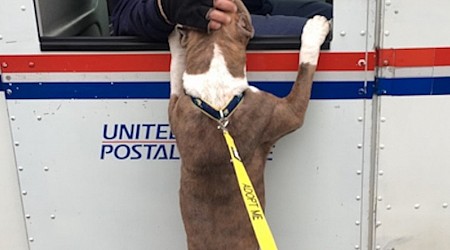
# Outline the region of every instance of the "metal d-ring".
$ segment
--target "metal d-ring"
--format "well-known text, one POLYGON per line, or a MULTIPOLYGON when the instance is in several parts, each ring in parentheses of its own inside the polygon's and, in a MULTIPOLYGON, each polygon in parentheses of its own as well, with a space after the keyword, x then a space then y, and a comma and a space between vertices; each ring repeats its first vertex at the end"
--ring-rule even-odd
POLYGON ((226 130, 227 125, 228 127, 229 121, 224 115, 223 110, 220 110, 219 113, 221 118, 218 121, 219 124, 218 129, 226 130))

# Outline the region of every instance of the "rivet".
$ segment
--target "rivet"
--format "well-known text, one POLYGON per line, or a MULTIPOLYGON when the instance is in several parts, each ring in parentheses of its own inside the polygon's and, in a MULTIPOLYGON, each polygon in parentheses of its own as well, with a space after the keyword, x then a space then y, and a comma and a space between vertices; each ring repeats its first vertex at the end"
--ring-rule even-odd
POLYGON ((443 203, 442 207, 444 208, 448 208, 449 204, 447 203, 443 203))
POLYGON ((419 204, 415 204, 414 207, 415 209, 419 209, 421 205, 419 204))
POLYGON ((357 121, 358 120, 360 122, 364 121, 363 120, 363 117, 358 117, 357 121))
POLYGON ((380 175, 378 176, 383 176, 384 175, 384 171, 383 170, 379 170, 378 174, 380 175))
POLYGON ((361 247, 359 245, 355 245, 355 249, 359 249, 361 247))
POLYGON ((362 59, 358 60, 358 64, 357 62, 358 66, 363 67, 366 65, 366 60, 365 59, 362 59))
POLYGON ((390 35, 390 31, 386 30, 384 33, 385 36, 389 36, 390 35))
POLYGON ((357 175, 361 175, 362 173, 362 171, 361 170, 357 170, 356 173, 357 175))
POLYGON ((358 201, 362 198, 359 196, 360 195, 356 196, 356 200, 358 201))
POLYGON ((33 237, 29 237, 29 241, 32 242, 34 242, 34 238, 33 237))
POLYGON ((7 95, 12 95, 13 91, 11 89, 7 89, 6 91, 7 95))
POLYGON ((356 221, 355 224, 355 225, 359 226, 360 225, 360 221, 356 221))
POLYGON ((399 14, 399 12, 400 11, 396 10, 395 9, 394 14, 399 14))
POLYGON ((389 64, 389 60, 385 59, 387 60, 383 60, 383 66, 388 66, 389 64))
POLYGON ((366 35, 366 31, 364 30, 363 29, 360 33, 361 36, 365 36, 366 35))
POLYGON ((10 117, 11 121, 15 121, 16 120, 15 116, 12 116, 10 117))
POLYGON ((45 172, 49 171, 49 167, 45 166, 43 169, 45 170, 43 171, 47 171, 45 172))
POLYGON ((50 217, 51 219, 55 219, 57 217, 53 214, 51 214, 50 217))
POLYGON ((382 201, 383 200, 382 196, 378 196, 377 199, 378 201, 382 201))
POLYGON ((17 141, 15 141, 14 144, 16 147, 20 145, 21 144, 17 141))
POLYGON ((30 214, 26 214, 25 217, 26 219, 30 219, 31 218, 30 214))
POLYGON ((364 146, 362 144, 358 144, 357 147, 359 149, 360 149, 364 146))
POLYGON ((386 6, 390 6, 391 5, 391 1, 389 0, 386 1, 386 6))
POLYGON ((27 10, 26 9, 26 8, 23 4, 21 7, 22 12, 23 11, 27 10))
POLYGON ((18 170, 21 171, 23 171, 23 167, 22 166, 18 166, 18 170))
POLYGON ((378 227, 382 225, 381 221, 377 221, 376 223, 376 227, 378 227))
POLYGON ((382 151, 385 147, 385 145, 384 144, 380 144, 380 148, 382 151))
POLYGON ((386 123, 386 118, 385 117, 381 117, 380 120, 380 121, 384 123, 385 121, 386 123))
POLYGON ((42 119, 42 117, 40 116, 38 116, 36 117, 38 121, 41 121, 42 119))
POLYGON ((367 92, 366 88, 359 88, 358 91, 359 96, 360 95, 364 95, 368 93, 367 92))
POLYGON ((392 208, 392 206, 391 205, 387 205, 386 208, 387 210, 391 210, 392 208))
POLYGON ((376 245, 376 249, 381 249, 381 246, 380 245, 376 245))
POLYGON ((340 36, 344 37, 345 35, 346 37, 346 32, 345 31, 341 31, 340 34, 340 36))
POLYGON ((29 68, 30 67, 34 67, 35 65, 35 63, 31 61, 28 63, 29 68))
POLYGON ((25 190, 23 190, 22 193, 23 195, 27 195, 27 191, 25 190))
POLYGON ((2 62, 1 66, 3 67, 1 68, 7 68, 8 66, 9 65, 5 62, 2 62))
POLYGON ((0 36, 0 40, 3 40, 3 36, 1 34, 0 36))

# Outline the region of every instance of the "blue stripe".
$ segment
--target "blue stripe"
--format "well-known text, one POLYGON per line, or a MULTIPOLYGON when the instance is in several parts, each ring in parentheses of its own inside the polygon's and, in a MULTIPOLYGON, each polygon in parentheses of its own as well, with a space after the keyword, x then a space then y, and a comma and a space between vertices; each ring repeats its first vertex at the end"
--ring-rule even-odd
MULTIPOLYGON (((170 94, 170 85, 166 82, 122 82, 113 84, 109 82, 86 82, 72 83, 65 82, 57 83, 53 82, 51 83, 20 83, 4 84, 0 83, 0 90, 7 91, 7 98, 10 99, 106 99, 123 99, 127 98, 136 99, 146 98, 155 99, 168 99, 170 94)), ((371 98, 373 93, 372 88, 373 83, 369 83, 367 94, 361 89, 364 89, 364 82, 316 82, 313 86, 311 99, 360 99, 371 98)), ((277 96, 282 97, 288 94, 292 86, 292 82, 250 82, 250 84, 255 86, 262 90, 270 92, 277 96)))
MULTIPOLYGON (((373 82, 369 82, 367 85, 367 89, 368 90, 364 91, 364 82, 314 82, 311 95, 311 99, 363 99, 372 98, 373 90, 373 82)), ((270 92, 279 97, 283 97, 287 95, 290 91, 292 86, 292 82, 251 82, 251 84, 256 86, 260 89, 265 91, 270 92)))
POLYGON ((427 78, 395 78, 389 79, 385 78, 381 78, 377 80, 377 89, 376 93, 379 95, 390 95, 394 96, 415 95, 446 95, 450 94, 450 77, 439 77, 435 78, 429 77, 427 78))
MULTIPOLYGON (((109 82, 84 82, 70 83, 66 82, 48 83, 2 83, 0 79, 0 91, 6 91, 8 99, 120 99, 128 98, 135 99, 147 98, 154 99, 165 99, 169 98, 170 86, 167 82, 122 82, 113 84, 109 82)), ((366 92, 364 92, 364 82, 360 81, 350 82, 315 82, 312 91, 312 99, 370 99, 373 93, 380 95, 391 95, 395 96, 416 95, 450 95, 450 77, 426 77, 424 78, 380 78, 376 80, 376 88, 373 87, 373 82, 368 82, 366 92)), ((280 97, 286 96, 289 92, 292 86, 292 82, 261 82, 255 81, 250 84, 280 97)))
POLYGON ((125 99, 129 98, 134 99, 146 98, 157 99, 165 99, 169 98, 170 90, 170 85, 166 82, 133 82, 109 83, 93 82, 71 83, 63 82, 65 83, 15 83, 6 87, 11 90, 7 97, 9 99, 125 99))

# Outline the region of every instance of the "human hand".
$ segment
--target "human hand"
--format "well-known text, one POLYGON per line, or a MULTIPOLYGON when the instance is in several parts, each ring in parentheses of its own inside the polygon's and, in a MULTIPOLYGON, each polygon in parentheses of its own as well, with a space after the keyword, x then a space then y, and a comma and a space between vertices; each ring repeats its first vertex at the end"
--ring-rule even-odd
POLYGON ((231 13, 235 13, 237 11, 237 7, 233 0, 215 0, 214 3, 214 9, 212 9, 207 17, 210 21, 207 27, 211 30, 215 30, 220 29, 222 25, 231 23, 231 19, 230 15, 231 13))
POLYGON ((197 28, 204 31, 215 30, 219 29, 223 25, 231 22, 231 18, 230 14, 237 11, 237 7, 233 0, 157 0, 158 7, 162 17, 170 24, 180 24, 186 26, 197 28))

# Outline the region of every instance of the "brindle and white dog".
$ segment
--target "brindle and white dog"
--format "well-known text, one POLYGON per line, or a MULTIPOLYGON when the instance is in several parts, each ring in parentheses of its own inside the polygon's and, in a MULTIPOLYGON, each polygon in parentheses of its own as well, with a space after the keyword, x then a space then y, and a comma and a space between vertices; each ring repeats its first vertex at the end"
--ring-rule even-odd
POLYGON ((171 129, 175 135, 182 162, 180 188, 179 192, 181 211, 190 250, 209 250, 213 249, 246 250, 258 249, 258 245, 242 199, 226 143, 217 121, 205 115, 193 102, 193 97, 198 98, 217 110, 223 110, 231 99, 237 95, 244 94, 240 104, 228 119, 229 123, 227 128, 234 139, 240 155, 262 204, 265 204, 264 181, 265 164, 269 151, 278 139, 302 126, 310 97, 311 88, 321 46, 329 31, 329 23, 324 17, 316 16, 308 21, 302 34, 298 75, 288 97, 280 98, 249 85, 246 76, 246 46, 254 34, 249 13, 240 0, 235 0, 239 10, 233 17, 232 23, 208 34, 191 30, 175 30, 169 38, 170 50, 172 55, 171 68, 171 96, 169 106, 169 118, 171 129))

